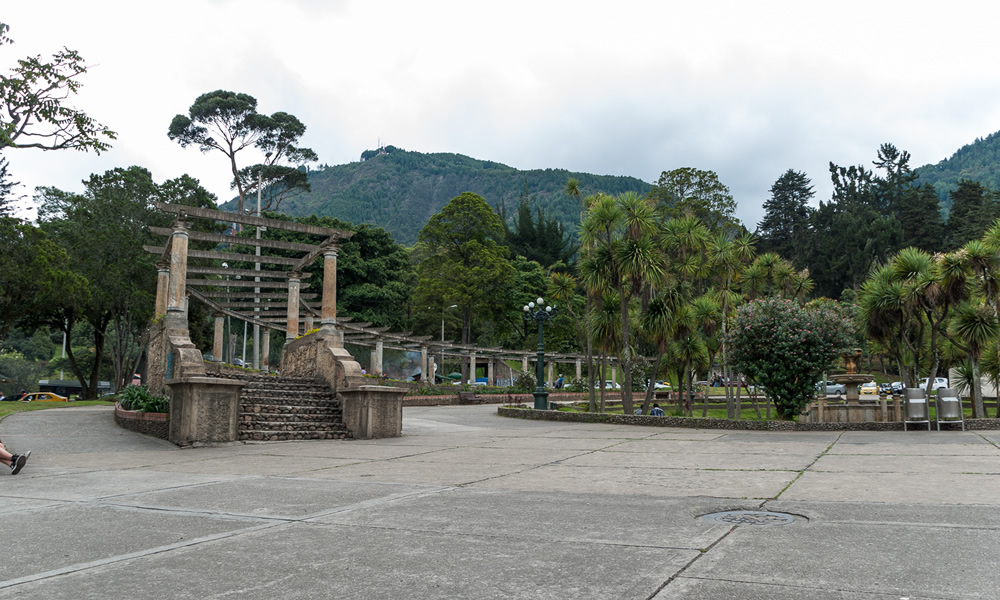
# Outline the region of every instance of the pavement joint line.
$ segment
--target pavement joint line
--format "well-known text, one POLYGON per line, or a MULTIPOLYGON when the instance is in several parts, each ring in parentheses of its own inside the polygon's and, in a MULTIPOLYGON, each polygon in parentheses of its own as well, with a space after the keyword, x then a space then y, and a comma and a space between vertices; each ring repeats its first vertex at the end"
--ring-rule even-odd
MULTIPOLYGON (((790 583, 780 583, 760 581, 724 578, 712 578, 693 576, 686 576, 685 579, 736 584, 746 584, 793 590, 800 590, 814 592, 834 592, 839 594, 868 595, 884 597, 891 596, 898 596, 902 599, 910 597, 914 592, 909 592, 896 590, 874 589, 826 588, 790 583)), ((929 600, 961 600, 964 596, 926 596, 921 589, 919 598, 929 600)))
POLYGON ((528 539, 549 544, 573 544, 656 550, 690 551, 702 553, 703 549, 689 546, 659 545, 627 543, 610 540, 559 537, 527 536, 521 534, 515 535, 510 534, 454 531, 449 531, 401 526, 345 523, 308 522, 304 524, 327 527, 352 528, 362 527, 366 529, 385 531, 395 531, 480 539, 503 540, 519 540, 528 539))
POLYGON ((645 600, 654 600, 656 596, 672 582, 681 577, 683 573, 691 567, 727 537, 738 529, 740 525, 734 525, 706 548, 699 550, 697 555, 680 568, 677 572, 672 575, 651 594, 645 600))
POLYGON ((773 500, 777 500, 809 470, 824 456, 826 456, 829 452, 840 440, 846 432, 842 431, 823 451, 818 454, 812 462, 803 469, 798 471, 798 474, 780 490, 778 494, 774 496, 774 498, 766 500, 761 504, 760 508, 764 508, 768 501, 773 500))
POLYGON ((79 563, 60 568, 0 582, 0 590, 100 567, 171 551, 246 534, 276 527, 287 523, 285 522, 273 522, 228 532, 219 533, 129 553, 83 563, 79 563))

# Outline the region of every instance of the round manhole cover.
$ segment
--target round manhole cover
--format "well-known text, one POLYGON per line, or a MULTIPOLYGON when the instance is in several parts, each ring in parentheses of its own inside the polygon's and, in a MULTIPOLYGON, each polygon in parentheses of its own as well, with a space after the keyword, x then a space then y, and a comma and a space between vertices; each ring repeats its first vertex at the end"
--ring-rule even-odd
POLYGON ((699 519, 705 521, 737 525, 745 525, 764 526, 793 524, 805 518, 790 514, 766 511, 759 511, 740 510, 719 512, 702 515, 699 519))

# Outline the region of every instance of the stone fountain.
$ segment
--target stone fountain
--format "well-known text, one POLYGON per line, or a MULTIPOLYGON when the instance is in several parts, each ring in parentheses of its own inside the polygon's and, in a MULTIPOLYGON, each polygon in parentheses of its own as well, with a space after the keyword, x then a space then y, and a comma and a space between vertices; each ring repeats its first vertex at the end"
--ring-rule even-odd
POLYGON ((846 399, 848 404, 855 404, 859 403, 859 392, 858 387, 860 384, 872 381, 875 378, 870 374, 858 374, 858 362, 863 353, 860 348, 855 348, 852 354, 846 353, 842 355, 845 361, 846 372, 842 374, 831 375, 831 380, 837 383, 845 385, 845 391, 846 399))

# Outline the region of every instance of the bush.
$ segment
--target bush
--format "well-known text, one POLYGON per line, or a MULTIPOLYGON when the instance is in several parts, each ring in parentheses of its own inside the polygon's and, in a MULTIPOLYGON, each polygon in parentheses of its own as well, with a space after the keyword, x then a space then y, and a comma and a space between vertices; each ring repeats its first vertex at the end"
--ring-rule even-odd
POLYGON ((122 408, 126 410, 145 412, 165 413, 169 411, 169 400, 165 397, 152 395, 144 385, 139 386, 131 385, 126 388, 119 396, 119 403, 122 408))
POLYGON ((535 391, 536 387, 536 380, 533 374, 529 372, 524 372, 517 377, 512 388, 515 393, 531 393, 535 391))
POLYGON ((755 383, 763 386, 782 418, 793 419, 815 395, 815 383, 838 356, 852 345, 854 324, 834 302, 813 306, 801 307, 793 301, 774 299, 752 301, 739 309, 728 334, 728 342, 731 349, 730 359, 738 372, 744 373, 755 383))

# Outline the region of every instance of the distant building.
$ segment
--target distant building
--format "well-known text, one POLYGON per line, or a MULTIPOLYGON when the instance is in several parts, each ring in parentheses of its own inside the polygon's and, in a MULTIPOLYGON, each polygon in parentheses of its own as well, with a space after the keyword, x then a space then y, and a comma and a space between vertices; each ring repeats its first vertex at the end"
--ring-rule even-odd
MULTIPOLYGON (((44 379, 38 382, 40 392, 52 392, 66 397, 78 395, 82 393, 82 387, 78 381, 74 380, 44 379)), ((107 381, 99 381, 97 391, 98 395, 104 395, 112 392, 111 383, 107 381)))

